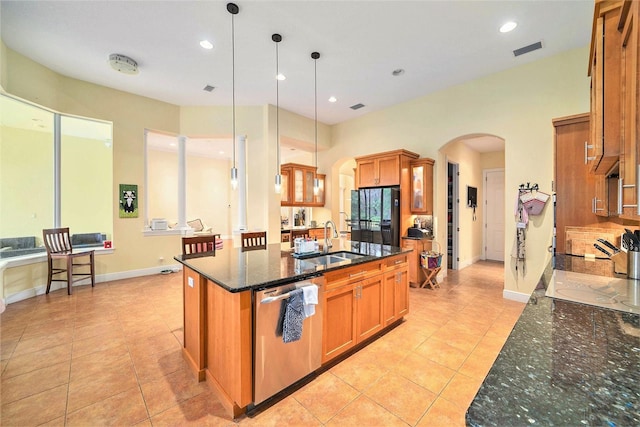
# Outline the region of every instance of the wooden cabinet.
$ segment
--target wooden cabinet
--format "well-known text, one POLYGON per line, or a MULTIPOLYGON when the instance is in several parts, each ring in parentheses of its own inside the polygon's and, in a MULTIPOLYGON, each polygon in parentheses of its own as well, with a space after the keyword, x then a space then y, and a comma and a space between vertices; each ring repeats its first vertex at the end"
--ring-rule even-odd
POLYGON ((366 156, 356 158, 356 186, 360 188, 401 185, 401 172, 404 166, 405 162, 420 157, 416 154, 405 150, 397 150, 366 156))
POLYGON ((582 226, 590 224, 596 221, 595 213, 596 203, 600 209, 604 209, 605 201, 599 202, 595 198, 603 199, 604 195, 596 196, 595 191, 596 176, 591 173, 585 157, 590 136, 590 115, 586 113, 577 115, 553 119, 555 146, 555 179, 556 205, 556 252, 565 253, 565 227, 569 225, 574 226, 582 226))
POLYGON ((185 267, 183 271, 183 312, 184 340, 183 353, 189 365, 200 381, 205 380, 206 357, 204 336, 206 331, 205 317, 206 309, 205 305, 206 283, 197 272, 185 267))
POLYGON ((621 9, 619 26, 622 31, 620 40, 621 66, 621 92, 620 101, 622 113, 621 128, 621 144, 619 193, 622 196, 618 206, 620 217, 625 219, 640 220, 638 209, 640 184, 638 166, 640 158, 638 157, 639 141, 640 114, 638 108, 640 101, 639 87, 640 69, 638 64, 640 52, 640 47, 639 43, 640 33, 638 28, 640 16, 640 4, 636 1, 626 1, 621 9))
POLYGON ((291 163, 281 165, 282 186, 281 193, 281 206, 324 206, 325 192, 325 175, 316 174, 316 168, 311 166, 291 163), (320 191, 316 196, 313 191, 314 181, 317 175, 320 185, 320 191))
POLYGON ((591 130, 593 151, 589 153, 592 172, 600 175, 609 173, 619 159, 620 152, 621 112, 620 94, 621 88, 621 34, 618 28, 622 1, 618 2, 597 2, 594 17, 595 22, 590 57, 591 93, 591 130))
POLYGON ((381 262, 373 262, 326 273, 325 277, 326 283, 323 298, 323 326, 322 363, 327 362, 345 352, 360 342, 380 331, 383 327, 382 310, 382 277, 381 262))
POLYGON ((411 213, 433 215, 433 176, 434 160, 429 158, 422 158, 411 161, 410 166, 412 182, 411 185, 411 202, 410 206, 411 213))
POLYGON ((408 260, 411 254, 405 254, 386 259, 383 285, 383 318, 384 326, 387 326, 409 313, 409 293, 408 270, 408 260))
POLYGON ((422 252, 432 250, 432 239, 416 239, 402 238, 402 248, 413 249, 413 252, 408 255, 408 281, 411 283, 420 284, 422 281, 422 273, 420 270, 420 255, 422 252))
POLYGON ((323 353, 322 362, 326 363, 381 331, 385 327, 398 320, 408 313, 409 308, 408 263, 409 254, 403 254, 377 261, 325 273, 326 284, 323 299, 323 353))

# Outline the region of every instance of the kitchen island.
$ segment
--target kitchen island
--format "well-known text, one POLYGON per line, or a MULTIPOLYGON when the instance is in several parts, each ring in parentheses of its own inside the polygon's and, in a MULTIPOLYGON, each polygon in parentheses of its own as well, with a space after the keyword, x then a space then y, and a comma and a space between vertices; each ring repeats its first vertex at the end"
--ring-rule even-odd
POLYGON ((561 425, 640 426, 640 315, 547 297, 545 293, 553 275, 553 269, 548 265, 529 301, 466 413, 466 423, 471 426, 504 425, 561 425))
MULTIPOLYGON (((183 264, 184 316, 184 357, 200 381, 206 380, 216 392, 229 418, 235 418, 255 405, 256 369, 254 364, 256 351, 258 294, 264 290, 302 281, 321 282, 317 318, 323 319, 318 358, 324 366, 338 357, 375 339, 379 334, 399 321, 408 311, 408 258, 410 251, 400 248, 370 243, 352 242, 336 238, 329 254, 351 254, 354 258, 325 265, 294 258, 287 244, 269 244, 265 250, 243 251, 239 248, 226 248, 211 257, 183 259, 182 255, 174 258, 183 264)), ((266 358, 263 362, 269 365, 272 359, 266 358)))

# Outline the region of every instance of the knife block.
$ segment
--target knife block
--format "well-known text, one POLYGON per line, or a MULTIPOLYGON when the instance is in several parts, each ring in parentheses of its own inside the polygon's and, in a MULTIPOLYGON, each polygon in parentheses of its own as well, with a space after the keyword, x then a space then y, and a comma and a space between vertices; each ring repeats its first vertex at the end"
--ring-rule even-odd
POLYGON ((627 266, 628 262, 627 253, 623 252, 617 252, 610 257, 614 262, 614 270, 616 273, 627 274, 627 266))

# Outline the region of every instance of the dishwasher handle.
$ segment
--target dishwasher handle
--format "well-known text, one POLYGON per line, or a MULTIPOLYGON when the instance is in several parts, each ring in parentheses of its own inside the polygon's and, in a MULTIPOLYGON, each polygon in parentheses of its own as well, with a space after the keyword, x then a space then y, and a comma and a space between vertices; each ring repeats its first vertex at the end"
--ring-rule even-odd
MULTIPOLYGON (((262 304, 266 304, 278 301, 289 298, 290 297, 290 293, 291 291, 287 292, 279 295, 266 297, 260 300, 261 305, 262 304)), ((307 286, 302 286, 298 288, 295 289, 301 289, 307 286)))

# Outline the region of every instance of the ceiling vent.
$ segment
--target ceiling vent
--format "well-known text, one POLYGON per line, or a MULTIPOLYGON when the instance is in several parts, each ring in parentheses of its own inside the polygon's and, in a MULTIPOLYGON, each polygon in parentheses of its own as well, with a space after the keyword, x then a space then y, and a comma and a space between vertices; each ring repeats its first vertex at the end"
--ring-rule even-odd
POLYGON ((514 50, 513 53, 515 57, 534 51, 542 48, 542 42, 540 41, 530 45, 514 50))
POLYGON ((352 105, 350 108, 353 110, 357 110, 364 107, 366 105, 359 103, 358 104, 352 105))
POLYGON ((210 85, 206 85, 203 89, 204 91, 211 92, 215 89, 215 87, 210 85))
POLYGON ((135 75, 139 73, 138 66, 137 62, 131 58, 127 56, 119 54, 111 54, 109 57, 109 62, 112 68, 119 72, 131 75, 135 75))

